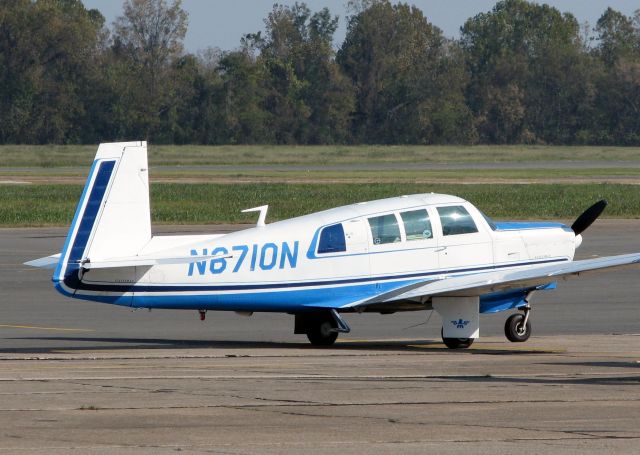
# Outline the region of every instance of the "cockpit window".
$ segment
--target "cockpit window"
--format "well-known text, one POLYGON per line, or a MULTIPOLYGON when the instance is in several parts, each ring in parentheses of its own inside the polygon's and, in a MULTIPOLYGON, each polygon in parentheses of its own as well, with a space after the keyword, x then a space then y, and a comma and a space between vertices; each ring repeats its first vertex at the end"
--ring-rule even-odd
POLYGON ((407 241, 428 239, 433 238, 432 229, 427 210, 421 209, 422 210, 417 210, 400 213, 402 220, 404 224, 407 241))
POLYGON ((368 218, 374 245, 400 242, 401 238, 400 231, 397 219, 393 214, 369 218, 368 218))
POLYGON ((342 224, 335 224, 324 228, 321 232, 318 247, 318 254, 327 253, 343 252, 346 251, 346 246, 344 230, 342 224))
POLYGON ((472 218, 466 209, 461 206, 451 206, 449 207, 438 207, 437 210, 439 214, 442 226, 443 236, 465 234, 479 232, 472 218))

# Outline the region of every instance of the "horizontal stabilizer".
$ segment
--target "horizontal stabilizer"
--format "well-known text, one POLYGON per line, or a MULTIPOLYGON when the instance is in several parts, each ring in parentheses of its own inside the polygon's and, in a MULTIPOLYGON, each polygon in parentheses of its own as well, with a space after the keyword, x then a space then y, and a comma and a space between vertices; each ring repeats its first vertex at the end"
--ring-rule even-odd
POLYGON ((233 255, 225 254, 218 254, 216 255, 201 255, 193 256, 171 257, 153 257, 137 256, 107 259, 95 262, 87 261, 82 264, 82 268, 89 270, 96 269, 117 268, 143 266, 171 265, 186 264, 194 263, 194 262, 214 259, 231 258, 233 255))
POLYGON ((53 255, 41 258, 26 262, 23 264, 28 266, 47 269, 55 269, 60 259, 61 254, 58 253, 53 255))

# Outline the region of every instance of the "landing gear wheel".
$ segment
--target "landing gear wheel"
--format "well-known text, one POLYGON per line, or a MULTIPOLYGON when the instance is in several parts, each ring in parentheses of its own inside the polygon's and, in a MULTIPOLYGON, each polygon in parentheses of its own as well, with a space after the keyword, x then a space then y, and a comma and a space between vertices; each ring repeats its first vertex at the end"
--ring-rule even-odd
POLYGON ((528 340, 531 334, 531 323, 527 320, 525 321, 525 315, 521 314, 513 314, 505 321, 505 335, 508 340, 512 342, 524 342, 528 340))
POLYGON ((308 329, 307 336, 311 344, 315 346, 332 346, 338 337, 338 332, 336 331, 337 325, 333 319, 330 319, 321 319, 317 321, 319 322, 308 329))
POLYGON ((445 338, 443 335, 443 329, 441 329, 441 335, 443 342, 448 348, 453 349, 463 349, 467 348, 471 346, 474 340, 473 338, 445 338))

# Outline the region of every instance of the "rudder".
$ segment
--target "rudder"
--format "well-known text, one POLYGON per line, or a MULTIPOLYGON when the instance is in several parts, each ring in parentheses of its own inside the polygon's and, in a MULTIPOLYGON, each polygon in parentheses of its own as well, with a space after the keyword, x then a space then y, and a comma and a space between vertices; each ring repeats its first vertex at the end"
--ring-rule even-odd
POLYGON ((56 270, 53 277, 54 282, 64 281, 67 286, 76 289, 78 270, 83 262, 136 255, 147 243, 151 238, 151 232, 147 154, 147 145, 145 141, 135 142, 108 143, 100 144, 72 223, 56 270))

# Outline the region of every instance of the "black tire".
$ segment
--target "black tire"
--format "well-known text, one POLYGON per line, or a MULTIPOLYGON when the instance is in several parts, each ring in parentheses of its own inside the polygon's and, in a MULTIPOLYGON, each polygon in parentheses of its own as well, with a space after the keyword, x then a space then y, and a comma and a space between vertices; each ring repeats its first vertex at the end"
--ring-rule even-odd
POLYGON ((337 326, 333 318, 329 319, 319 319, 317 324, 314 324, 307 333, 307 336, 311 344, 315 346, 332 346, 338 337, 338 332, 334 331, 337 326))
POLYGON ((470 347, 473 343, 474 339, 472 338, 445 338, 443 335, 443 329, 441 329, 441 336, 444 344, 450 349, 465 349, 470 347))
POLYGON ((531 324, 528 320, 525 327, 523 327, 523 324, 525 317, 523 314, 513 314, 506 320, 505 325, 505 335, 508 340, 512 342, 524 342, 528 340, 531 334, 531 324))

